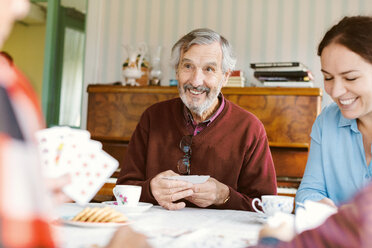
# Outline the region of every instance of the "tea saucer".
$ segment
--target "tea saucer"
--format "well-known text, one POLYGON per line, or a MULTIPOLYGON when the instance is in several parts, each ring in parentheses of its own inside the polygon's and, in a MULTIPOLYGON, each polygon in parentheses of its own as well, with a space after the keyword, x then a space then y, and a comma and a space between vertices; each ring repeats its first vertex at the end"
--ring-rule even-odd
POLYGON ((140 202, 136 205, 138 206, 117 205, 117 202, 115 201, 104 201, 106 202, 102 202, 102 204, 107 205, 121 212, 126 213, 141 213, 146 211, 152 207, 153 205, 154 204, 144 202, 140 202))

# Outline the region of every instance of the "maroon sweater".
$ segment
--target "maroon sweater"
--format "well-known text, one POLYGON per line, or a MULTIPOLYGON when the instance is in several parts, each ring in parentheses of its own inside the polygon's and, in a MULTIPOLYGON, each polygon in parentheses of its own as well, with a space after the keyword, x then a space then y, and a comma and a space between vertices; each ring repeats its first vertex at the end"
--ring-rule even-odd
MULTIPOLYGON (((227 100, 225 107, 215 120, 201 132, 192 138, 191 171, 192 175, 208 175, 225 184, 230 188, 230 198, 225 204, 211 207, 216 208, 244 210, 252 210, 251 203, 253 198, 268 194, 276 194, 276 176, 266 134, 262 123, 252 114, 227 100)), ((183 104, 180 98, 170 100, 154 104, 144 112, 132 136, 117 184, 133 184, 142 186, 141 201, 157 204, 150 190, 150 180, 162 171, 171 170, 178 173, 177 162, 184 154, 179 147, 180 140, 184 135, 188 135, 185 118, 183 114, 183 104)), ((194 205, 186 201, 187 206, 194 206, 194 205)))

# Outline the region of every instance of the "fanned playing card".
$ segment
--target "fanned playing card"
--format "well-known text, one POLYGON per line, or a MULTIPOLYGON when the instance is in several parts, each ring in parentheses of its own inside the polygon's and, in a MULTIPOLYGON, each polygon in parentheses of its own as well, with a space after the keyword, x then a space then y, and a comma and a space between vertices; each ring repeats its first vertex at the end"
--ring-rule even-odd
POLYGON ((89 132, 85 130, 74 129, 67 127, 53 127, 39 131, 36 135, 43 171, 46 177, 57 177, 69 173, 71 177, 71 183, 62 189, 68 196, 79 204, 86 204, 92 199, 105 182, 113 173, 118 167, 118 162, 108 154, 102 150, 102 146, 100 142, 91 140, 89 132))
POLYGON ((104 185, 106 179, 110 177, 118 167, 118 162, 108 154, 102 150, 99 150, 95 152, 90 152, 84 153, 80 159, 74 161, 71 167, 71 183, 64 188, 64 192, 79 204, 85 204, 89 202, 96 194, 100 188, 104 185))
POLYGON ((90 135, 88 131, 84 130, 74 129, 67 127, 54 127, 50 128, 41 130, 36 133, 36 137, 38 144, 39 152, 41 160, 43 172, 45 176, 50 177, 58 177, 67 173, 68 171, 68 164, 64 163, 63 158, 72 156, 71 146, 75 146, 76 150, 81 149, 80 147, 84 147, 84 144, 90 142, 90 135))

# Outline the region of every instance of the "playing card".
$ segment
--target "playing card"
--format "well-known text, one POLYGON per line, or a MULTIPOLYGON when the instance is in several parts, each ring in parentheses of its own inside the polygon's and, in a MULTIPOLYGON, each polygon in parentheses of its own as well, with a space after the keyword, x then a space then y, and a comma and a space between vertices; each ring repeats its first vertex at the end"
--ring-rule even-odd
MULTIPOLYGON (((88 131, 84 130, 73 129, 68 127, 54 127, 46 129, 36 132, 36 138, 38 142, 39 154, 41 159, 42 167, 45 176, 50 177, 58 177, 68 172, 69 171, 65 168, 66 164, 61 163, 61 159, 66 155, 65 152, 66 148, 68 153, 71 153, 71 146, 78 143, 84 143, 89 141, 90 135, 88 131)), ((80 145, 83 147, 85 145, 80 145)))
POLYGON ((66 172, 70 172, 76 164, 80 164, 79 161, 83 160, 88 154, 93 155, 97 153, 102 149, 102 145, 100 142, 92 140, 76 139, 67 139, 64 144, 63 151, 61 151, 59 162, 59 167, 62 167, 66 172))
POLYGON ((83 205, 89 202, 96 194, 103 185, 105 183, 106 179, 110 177, 118 167, 118 162, 108 154, 102 150, 98 150, 98 152, 92 153, 83 153, 82 157, 78 160, 74 161, 71 167, 71 183, 64 188, 64 192, 75 201, 79 204, 83 205))
POLYGON ((36 137, 38 144, 39 153, 42 165, 43 172, 45 176, 50 177, 56 177, 60 176, 65 173, 63 169, 59 164, 59 160, 63 149, 64 139, 65 134, 69 129, 62 127, 53 127, 36 132, 36 137))
POLYGON ((36 136, 44 174, 48 177, 58 177, 64 174, 70 174, 71 178, 71 183, 63 188, 63 191, 73 200, 80 204, 85 204, 90 201, 106 181, 118 167, 118 162, 108 154, 102 150, 102 145, 99 141, 90 140, 90 133, 85 130, 74 129, 67 127, 52 127, 38 132, 36 136))
POLYGON ((191 175, 187 175, 183 176, 176 176, 164 177, 165 179, 176 180, 181 180, 190 182, 194 184, 200 184, 206 182, 209 178, 211 176, 207 176, 191 175))

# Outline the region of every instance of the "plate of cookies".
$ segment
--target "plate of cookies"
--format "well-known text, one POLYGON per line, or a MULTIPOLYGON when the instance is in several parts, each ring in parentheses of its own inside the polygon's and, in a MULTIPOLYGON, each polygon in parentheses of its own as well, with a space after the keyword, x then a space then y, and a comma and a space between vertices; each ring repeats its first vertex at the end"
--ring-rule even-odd
POLYGON ((106 206, 107 207, 86 207, 76 215, 72 217, 62 217, 62 223, 68 225, 78 226, 83 227, 95 227, 93 228, 102 227, 117 227, 129 224, 128 219, 124 214, 110 207, 106 206))

